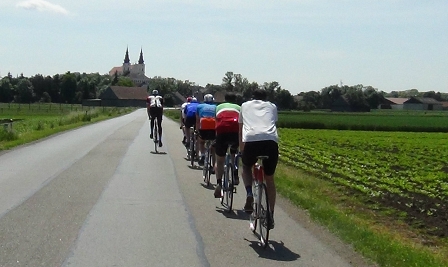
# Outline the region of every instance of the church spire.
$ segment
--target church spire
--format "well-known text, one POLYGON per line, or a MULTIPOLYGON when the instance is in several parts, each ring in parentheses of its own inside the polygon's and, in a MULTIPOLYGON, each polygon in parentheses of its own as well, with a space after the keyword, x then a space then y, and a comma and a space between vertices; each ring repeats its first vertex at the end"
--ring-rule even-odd
POLYGON ((124 61, 124 63, 130 63, 129 55, 128 50, 128 49, 127 47, 124 61))
POLYGON ((141 47, 140 57, 138 63, 140 64, 144 64, 143 55, 142 49, 141 47))

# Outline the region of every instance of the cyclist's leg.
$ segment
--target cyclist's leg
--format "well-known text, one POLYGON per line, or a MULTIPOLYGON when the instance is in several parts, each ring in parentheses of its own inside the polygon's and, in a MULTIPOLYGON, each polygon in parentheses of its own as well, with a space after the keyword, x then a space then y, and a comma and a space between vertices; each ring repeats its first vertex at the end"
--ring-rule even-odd
POLYGON ((158 128, 159 142, 159 146, 162 147, 162 123, 163 109, 160 109, 159 114, 157 114, 157 124, 158 128))
POLYGON ((247 197, 246 198, 246 202, 244 208, 247 213, 252 213, 253 209, 252 205, 253 201, 252 183, 253 179, 252 167, 257 162, 257 156, 256 152, 257 144, 254 145, 254 142, 246 142, 244 148, 243 155, 242 153, 242 157, 243 173, 242 171, 243 180, 246 190, 247 197))
POLYGON ((226 152, 225 136, 223 134, 219 134, 216 136, 215 151, 216 156, 215 167, 217 183, 220 184, 222 183, 222 179, 224 171, 225 156, 226 152))
POLYGON ((150 137, 152 140, 153 136, 154 121, 155 117, 155 111, 154 107, 150 107, 149 109, 150 121, 150 137))
POLYGON ((203 134, 203 130, 199 130, 199 136, 197 140, 198 147, 201 157, 199 161, 199 165, 202 165, 205 159, 205 142, 203 138, 202 137, 204 133, 203 134))
POLYGON ((269 157, 269 158, 263 161, 264 171, 265 175, 264 176, 267 188, 267 192, 269 201, 269 206, 271 214, 273 220, 274 209, 276 201, 276 189, 274 177, 275 172, 278 161, 278 144, 273 141, 267 141, 262 145, 265 147, 266 153, 269 157))
POLYGON ((185 127, 184 125, 185 130, 186 142, 185 146, 188 148, 190 144, 190 138, 191 134, 190 127, 194 126, 193 125, 190 118, 186 117, 185 120, 185 127))

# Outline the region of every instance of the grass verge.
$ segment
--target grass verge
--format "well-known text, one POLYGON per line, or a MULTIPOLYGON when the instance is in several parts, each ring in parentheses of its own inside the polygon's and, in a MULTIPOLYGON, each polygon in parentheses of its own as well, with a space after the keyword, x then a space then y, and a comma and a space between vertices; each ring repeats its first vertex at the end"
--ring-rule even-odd
POLYGON ((135 108, 102 108, 87 112, 85 111, 74 112, 58 115, 51 114, 49 115, 20 115, 8 114, 8 116, 13 117, 18 122, 13 122, 13 130, 0 129, 0 151, 5 150, 50 136, 57 133, 89 124, 112 118, 127 114, 135 110, 135 108))

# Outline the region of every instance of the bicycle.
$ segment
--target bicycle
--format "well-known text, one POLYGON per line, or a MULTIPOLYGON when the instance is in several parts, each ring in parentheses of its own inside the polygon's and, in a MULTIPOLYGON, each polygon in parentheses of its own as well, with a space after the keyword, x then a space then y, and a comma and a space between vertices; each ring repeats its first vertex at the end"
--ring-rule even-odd
POLYGON ((197 150, 196 143, 196 132, 193 127, 190 127, 190 136, 188 152, 188 157, 190 161, 191 167, 195 167, 194 161, 197 154, 196 151, 197 150))
POLYGON ((259 232, 259 237, 262 247, 266 248, 268 244, 270 226, 271 222, 271 214, 269 206, 269 199, 268 199, 266 183, 264 181, 264 174, 263 161, 269 157, 267 156, 257 156, 257 162, 253 168, 253 194, 254 200, 253 207, 253 211, 250 216, 250 228, 255 235, 258 225, 259 232))
POLYGON ((158 136, 158 132, 157 119, 154 120, 153 137, 155 153, 158 153, 158 142, 159 144, 158 136))
POLYGON ((225 156, 224 173, 222 181, 221 198, 221 205, 225 207, 227 212, 231 212, 233 203, 233 194, 236 193, 236 186, 235 181, 238 174, 238 161, 240 157, 239 153, 235 155, 230 152, 232 144, 228 144, 227 152, 225 156))
POLYGON ((205 157, 203 169, 203 178, 206 185, 208 188, 210 185, 210 180, 211 172, 212 168, 214 168, 212 164, 212 157, 211 148, 214 142, 214 140, 205 140, 205 157))

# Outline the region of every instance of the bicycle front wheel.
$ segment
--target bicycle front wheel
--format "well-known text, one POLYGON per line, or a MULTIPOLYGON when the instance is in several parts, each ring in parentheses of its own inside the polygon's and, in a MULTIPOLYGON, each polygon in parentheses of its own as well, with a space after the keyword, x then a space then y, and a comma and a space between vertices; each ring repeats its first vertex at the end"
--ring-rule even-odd
POLYGON ((260 183, 259 198, 259 206, 260 204, 258 217, 259 229, 260 239, 261 243, 264 248, 267 247, 268 243, 270 226, 270 219, 271 221, 269 203, 266 186, 263 182, 261 185, 260 183))

